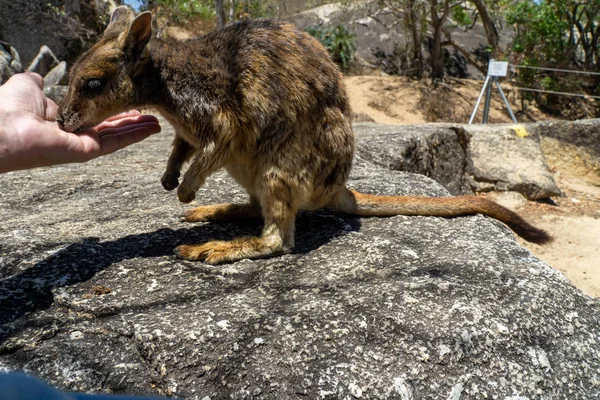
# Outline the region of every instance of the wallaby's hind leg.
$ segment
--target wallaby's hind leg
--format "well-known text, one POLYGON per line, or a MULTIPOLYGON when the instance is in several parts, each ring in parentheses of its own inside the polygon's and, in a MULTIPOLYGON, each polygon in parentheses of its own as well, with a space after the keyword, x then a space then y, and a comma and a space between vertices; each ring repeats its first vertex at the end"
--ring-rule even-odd
POLYGON ((260 206, 257 200, 252 197, 249 204, 219 204, 202 206, 185 211, 183 221, 188 222, 221 221, 255 218, 261 218, 261 213, 260 206))
POLYGON ((179 184, 180 171, 183 165, 193 154, 195 150, 191 145, 183 140, 178 136, 176 136, 173 142, 173 146, 171 154, 169 157, 166 170, 161 179, 161 183, 166 190, 174 190, 179 184))
POLYGON ((259 258, 291 251, 294 246, 294 228, 297 209, 294 205, 294 200, 287 185, 281 185, 270 182, 270 187, 263 191, 260 198, 262 213, 265 221, 263 231, 259 237, 243 237, 228 241, 212 241, 199 245, 181 245, 174 250, 178 257, 189 260, 203 260, 209 264, 218 264, 224 262, 230 262, 246 258, 259 258))

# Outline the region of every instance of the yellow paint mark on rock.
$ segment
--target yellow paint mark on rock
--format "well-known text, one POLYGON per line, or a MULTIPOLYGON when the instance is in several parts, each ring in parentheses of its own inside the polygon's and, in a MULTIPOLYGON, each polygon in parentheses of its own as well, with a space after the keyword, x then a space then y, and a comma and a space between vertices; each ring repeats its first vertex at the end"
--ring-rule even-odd
POLYGON ((529 133, 524 127, 520 125, 517 125, 512 127, 513 130, 518 137, 523 138, 529 135, 529 133))

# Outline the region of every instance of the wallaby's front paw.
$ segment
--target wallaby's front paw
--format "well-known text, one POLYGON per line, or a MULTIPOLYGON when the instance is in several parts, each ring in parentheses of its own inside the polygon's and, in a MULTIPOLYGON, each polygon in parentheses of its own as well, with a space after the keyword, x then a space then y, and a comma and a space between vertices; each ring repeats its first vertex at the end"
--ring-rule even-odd
POLYGON ((169 191, 173 190, 178 187, 179 183, 179 173, 175 174, 166 173, 162 176, 161 181, 162 185, 165 189, 169 191))
POLYGON ((192 190, 184 183, 178 187, 178 191, 177 192, 180 202, 184 203, 188 203, 195 199, 195 191, 192 190))

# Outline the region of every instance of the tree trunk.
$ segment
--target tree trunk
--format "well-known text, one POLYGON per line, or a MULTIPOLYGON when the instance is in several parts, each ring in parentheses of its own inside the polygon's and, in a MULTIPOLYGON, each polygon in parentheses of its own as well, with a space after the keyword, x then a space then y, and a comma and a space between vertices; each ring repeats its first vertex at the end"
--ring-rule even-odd
POLYGON ((450 11, 450 0, 444 0, 442 15, 438 15, 438 0, 431 0, 430 3, 431 23, 433 30, 433 43, 431 51, 431 61, 432 73, 431 77, 433 82, 443 79, 444 75, 444 64, 442 48, 442 41, 443 27, 446 21, 450 11))
POLYGON ((412 63, 414 64, 415 70, 414 77, 421 79, 423 75, 423 62, 421 38, 418 25, 419 21, 415 7, 415 0, 410 0, 405 11, 405 20, 410 32, 412 41, 412 63))
POLYGON ((224 1, 222 0, 215 0, 215 9, 217 18, 217 22, 218 28, 220 28, 224 26, 226 21, 224 7, 224 1))
POLYGON ((437 25, 434 29, 433 43, 431 51, 431 66, 432 68, 431 77, 433 81, 439 80, 443 79, 444 75, 444 67, 442 47, 442 32, 441 25, 437 25))
POLYGON ((482 0, 471 0, 477 9, 483 25, 486 35, 488 41, 488 45, 493 49, 492 55, 496 55, 499 50, 500 52, 499 43, 499 36, 495 24, 482 0))

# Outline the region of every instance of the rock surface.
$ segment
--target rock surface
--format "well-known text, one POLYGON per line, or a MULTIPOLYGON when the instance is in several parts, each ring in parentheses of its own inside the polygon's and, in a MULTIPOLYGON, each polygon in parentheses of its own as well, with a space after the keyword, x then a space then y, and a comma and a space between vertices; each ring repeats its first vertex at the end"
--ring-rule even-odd
POLYGON ((590 153, 592 156, 600 158, 600 119, 591 119, 572 122, 566 121, 552 121, 542 122, 531 125, 528 129, 532 132, 546 138, 551 138, 559 140, 564 143, 571 144, 577 146, 582 150, 590 153))
POLYGON ((12 75, 22 72, 22 67, 19 54, 16 49, 9 44, 5 42, 0 41, 0 85, 7 81, 12 75))
POLYGON ((467 150, 467 167, 466 171, 472 179, 475 188, 489 188, 502 191, 516 191, 521 193, 531 200, 541 199, 559 195, 560 191, 548 169, 540 145, 540 135, 528 131, 523 125, 516 128, 512 126, 467 125, 461 128, 461 133, 466 136, 467 150))
POLYGON ((517 136, 511 127, 500 125, 466 125, 434 124, 415 126, 406 126, 380 125, 372 123, 363 123, 354 125, 358 143, 357 153, 366 159, 388 169, 424 174, 439 182, 453 195, 469 193, 473 191, 516 191, 531 199, 541 199, 559 195, 560 191, 548 169, 540 145, 540 136, 536 133, 529 133, 524 137, 517 136))
POLYGON ((488 196, 488 198, 505 207, 514 211, 517 211, 528 203, 527 199, 522 194, 518 192, 507 191, 505 192, 495 192, 488 196))
MULTIPOLYGON (((580 293, 562 275, 516 244, 509 229, 486 217, 476 216, 451 219, 424 217, 360 218, 323 211, 300 214, 297 224, 297 248, 293 254, 262 260, 246 260, 218 267, 175 259, 172 253, 175 245, 259 233, 257 222, 185 224, 178 220, 186 206, 179 204, 174 193, 164 191, 159 182, 169 151, 172 130, 165 126, 165 132, 117 153, 89 163, 2 174, 0 200, 0 370, 27 370, 64 390, 143 394, 167 394, 189 399, 298 398, 354 399, 359 398, 406 399, 554 398, 587 399, 600 397, 600 303, 580 293)), ((386 169, 359 156, 349 186, 368 193, 446 195, 446 190, 427 177, 386 169)), ((224 173, 217 173, 196 196, 202 203, 242 201, 247 197, 224 173)), ((372 127, 373 143, 383 134, 372 127)), ((359 140, 361 148, 369 132, 361 132, 359 140)), ((383 141, 380 153, 391 147, 383 141)))
POLYGON ((59 61, 52 51, 47 45, 43 45, 36 56, 31 62, 27 68, 27 72, 34 72, 44 76, 47 74, 55 67, 59 64, 59 61))
POLYGON ((51 99, 58 104, 63 100, 66 95, 68 91, 68 86, 58 85, 52 85, 50 86, 44 86, 43 92, 45 96, 51 99))
POLYGON ((363 158, 387 169, 422 174, 430 177, 440 183, 453 195, 471 193, 471 189, 465 175, 466 161, 466 156, 461 144, 461 139, 450 126, 431 124, 427 125, 407 126, 382 125, 374 123, 354 124, 358 147, 356 151, 363 158))
MULTIPOLYGON (((314 26, 322 26, 333 27, 341 25, 348 29, 355 37, 357 48, 358 64, 365 62, 372 66, 378 64, 398 63, 400 57, 395 58, 394 52, 400 52, 396 56, 404 55, 409 46, 410 36, 408 31, 402 24, 398 24, 398 19, 393 13, 379 12, 381 5, 376 2, 362 2, 348 3, 339 2, 325 4, 291 15, 282 16, 302 29, 314 26), (377 14, 376 18, 368 16, 377 14)), ((449 28, 453 39, 474 56, 488 45, 483 26, 477 23, 467 32, 460 28, 454 27, 449 28)), ((463 56, 455 50, 444 49, 446 72, 452 76, 484 78, 480 71, 468 64, 463 56)), ((500 37, 508 41, 514 35, 510 27, 501 32, 500 37)), ((405 63, 392 69, 399 73, 405 74, 411 67, 405 63)), ((430 35, 423 42, 423 54, 429 54, 429 48, 426 41, 431 39, 430 35)))
POLYGON ((61 61, 48 72, 44 77, 44 86, 68 85, 68 79, 67 64, 65 61, 61 61))
POLYGON ((60 1, 2 0, 0 4, 0 24, 5 41, 10 42, 20 53, 23 65, 29 65, 38 53, 41 46, 45 45, 52 49, 58 59, 70 62, 88 46, 97 40, 97 31, 102 29, 103 22, 110 14, 106 3, 111 3, 114 7, 114 1, 96 0, 88 3, 82 2, 81 12, 79 16, 72 15, 64 9, 65 1, 60 1))

